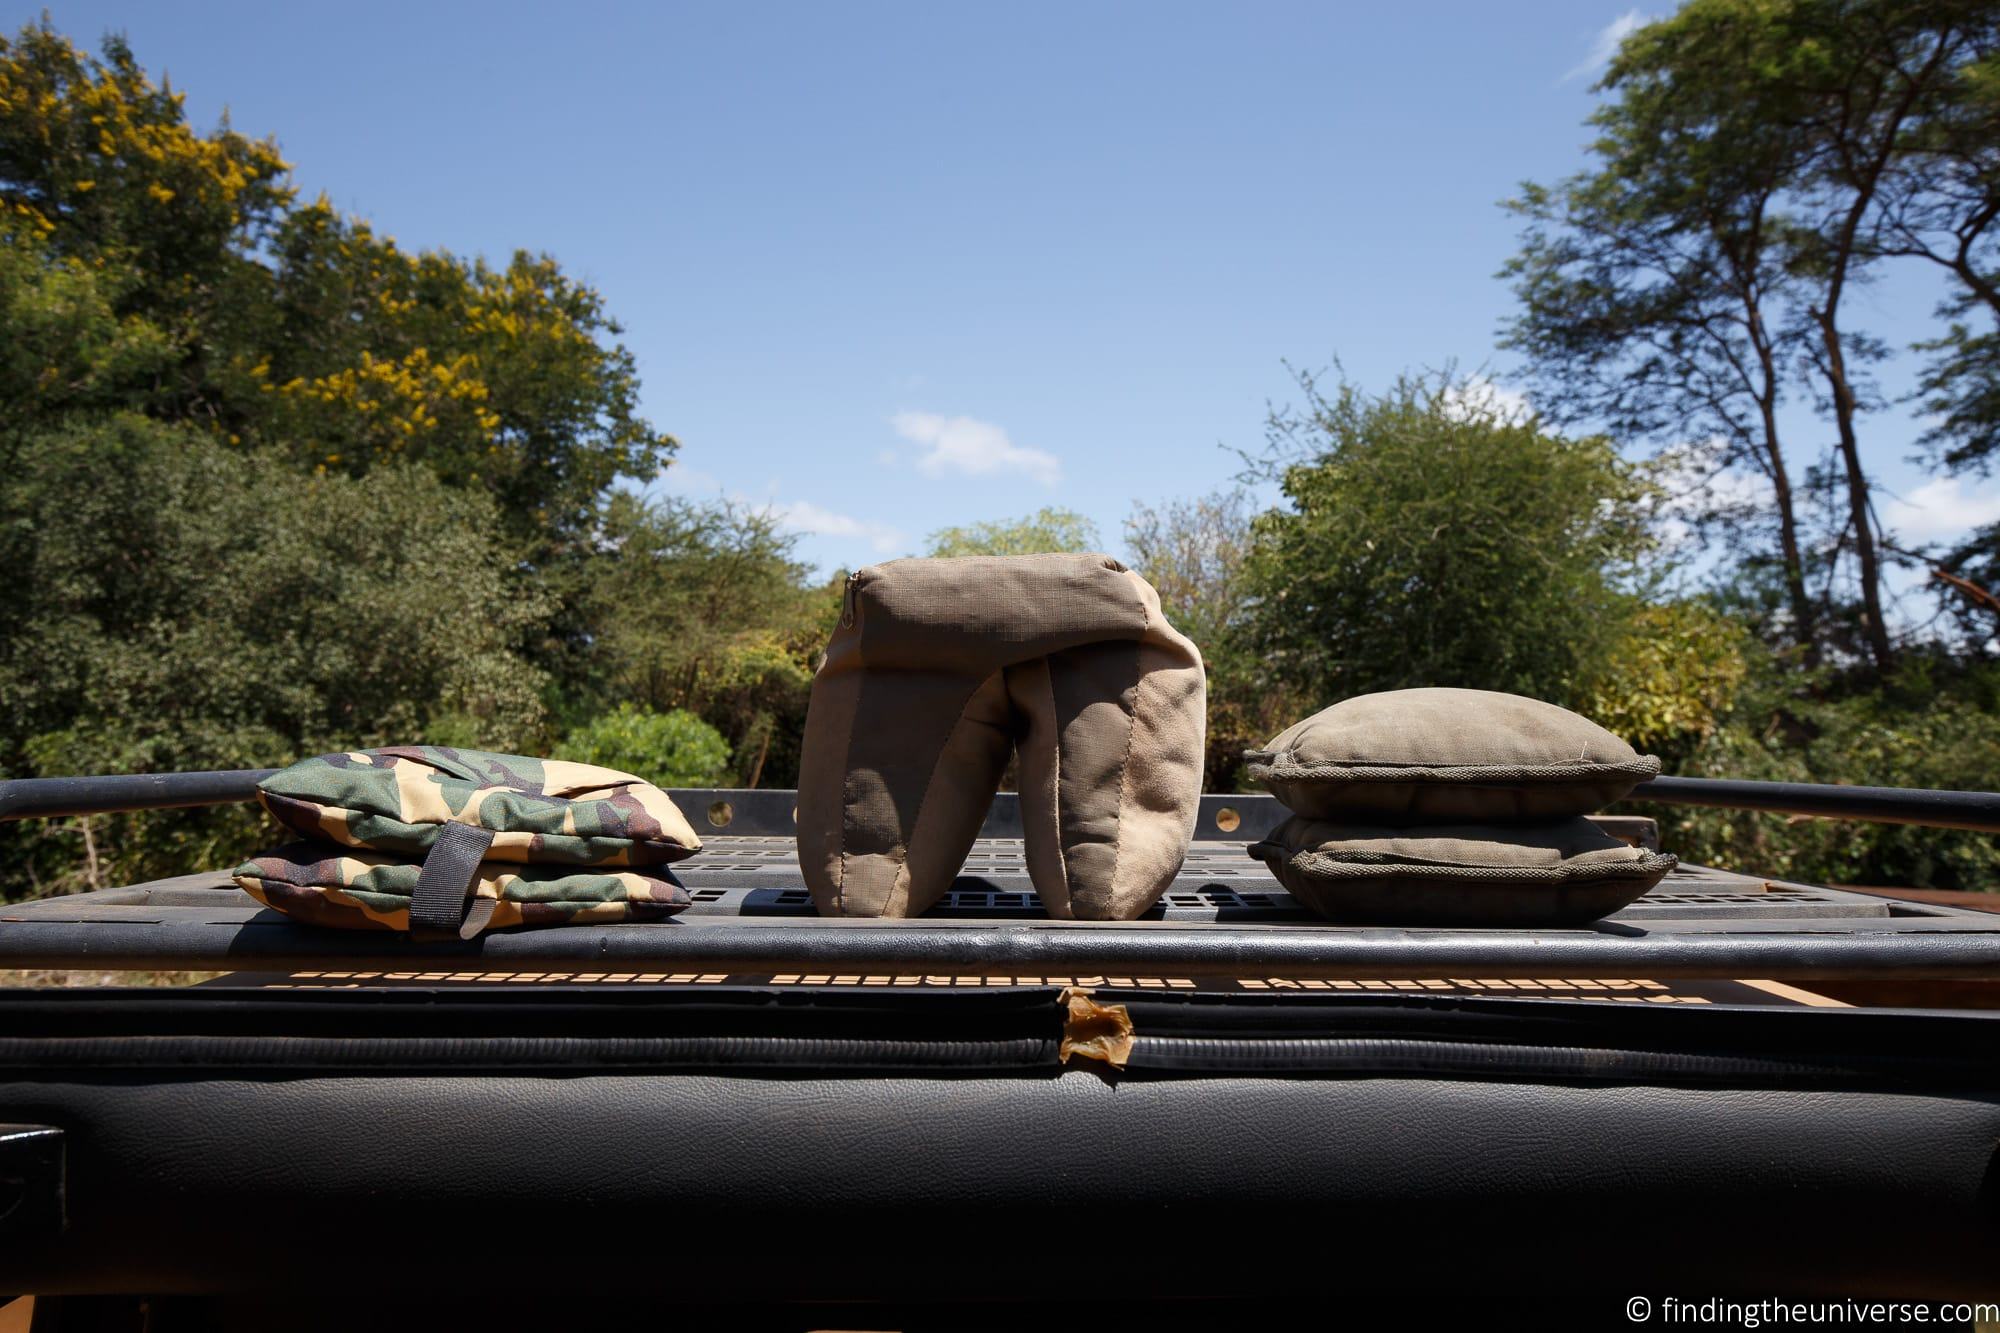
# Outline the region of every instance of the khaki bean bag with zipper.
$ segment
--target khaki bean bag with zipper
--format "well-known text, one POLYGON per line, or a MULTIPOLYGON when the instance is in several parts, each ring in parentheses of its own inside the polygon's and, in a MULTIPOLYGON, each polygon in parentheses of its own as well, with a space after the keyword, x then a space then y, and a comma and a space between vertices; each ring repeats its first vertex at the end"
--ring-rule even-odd
POLYGON ((1173 880, 1192 835, 1199 800, 1205 714, 1205 682, 1198 650, 1164 620, 1155 589, 1108 555, 1051 555, 898 560, 863 569, 850 578, 841 618, 814 683, 803 747, 798 807, 798 846, 803 875, 822 914, 866 917, 919 915, 949 889, 976 837, 1014 746, 1021 754, 1022 814, 1030 874, 1045 908, 1058 918, 1127 919, 1143 914, 1173 880))

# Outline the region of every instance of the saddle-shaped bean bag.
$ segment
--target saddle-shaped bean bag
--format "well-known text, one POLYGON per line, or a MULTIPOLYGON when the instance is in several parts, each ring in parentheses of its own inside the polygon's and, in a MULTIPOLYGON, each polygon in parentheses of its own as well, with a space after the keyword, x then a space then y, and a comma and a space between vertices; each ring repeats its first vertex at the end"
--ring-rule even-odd
POLYGON ((1496 926, 1578 926, 1621 909, 1655 886, 1677 863, 1676 857, 1628 845, 1582 817, 1536 826, 1447 826, 1384 828, 1343 824, 1294 816, 1249 849, 1295 898, 1330 920, 1350 924, 1496 926))
POLYGON ((1424 688, 1360 695, 1335 704, 1281 732, 1264 750, 1247 752, 1248 772, 1295 813, 1321 818, 1393 824, 1436 823, 1524 823, 1568 818, 1597 811, 1660 772, 1659 759, 1637 754, 1628 743, 1575 712, 1523 696, 1468 689, 1424 688))
POLYGON ((1029 872, 1046 910, 1058 918, 1128 919, 1143 913, 1171 882, 1185 855, 1199 805, 1206 686, 1198 650, 1164 620, 1155 589, 1108 555, 1052 555, 901 560, 863 569, 850 578, 841 618, 814 683, 803 747, 798 807, 798 846, 803 874, 822 913, 851 916, 909 916, 921 913, 949 888, 975 840, 1011 753, 1019 745, 1022 815, 1029 872))

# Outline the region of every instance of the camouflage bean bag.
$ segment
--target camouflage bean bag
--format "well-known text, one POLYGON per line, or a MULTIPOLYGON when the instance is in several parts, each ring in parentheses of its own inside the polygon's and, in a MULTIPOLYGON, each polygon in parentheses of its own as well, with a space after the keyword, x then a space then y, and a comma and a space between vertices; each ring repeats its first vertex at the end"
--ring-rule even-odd
POLYGON ((821 913, 850 916, 909 916, 921 913, 948 889, 971 849, 1013 749, 1020 746, 1023 824, 1030 875, 1047 912, 1058 918, 1127 919, 1143 913, 1173 880, 1192 834, 1199 799, 1206 688, 1199 652, 1164 620, 1155 589, 1107 555, 1052 555, 899 560, 864 569, 851 577, 840 623, 813 684, 801 763, 797 839, 802 871, 821 913))
POLYGON ((1623 740, 1576 713, 1528 697, 1479 690, 1426 688, 1362 695, 1339 702, 1285 730, 1260 751, 1247 751, 1248 772, 1292 811, 1317 818, 1393 824, 1537 822, 1564 819, 1597 811, 1660 772, 1659 759, 1638 754, 1623 740))
POLYGON ((315 757, 285 768, 259 784, 259 801, 282 825, 306 838, 328 840, 346 846, 421 857, 430 850, 443 827, 456 823, 492 832, 486 859, 527 863, 602 866, 658 865, 686 858, 700 849, 699 837, 664 792, 630 774, 583 764, 440 747, 401 746, 315 757))
POLYGON ((488 927, 621 919, 677 911, 687 900, 671 873, 621 874, 619 868, 660 867, 699 851, 699 838, 663 791, 629 774, 582 764, 437 747, 390 747, 310 758, 280 771, 259 784, 259 799, 274 819, 310 841, 252 861, 236 870, 239 885, 274 908, 319 924, 371 926, 468 937, 488 927))
MULTIPOLYGON (((254 898, 301 921, 323 926, 398 931, 411 930, 411 904, 424 868, 416 863, 301 841, 252 859, 234 871, 236 882, 254 898)), ((681 910, 690 901, 683 886, 659 873, 490 861, 483 864, 472 883, 470 904, 460 933, 475 934, 482 929, 659 919, 681 910)))
POLYGON ((1556 926, 1585 924, 1621 909, 1653 887, 1677 864, 1676 857, 1628 845, 1583 817, 1537 826, 1448 826, 1384 828, 1349 825, 1294 816, 1249 849, 1295 898, 1323 916, 1341 923, 1426 926, 1556 926))

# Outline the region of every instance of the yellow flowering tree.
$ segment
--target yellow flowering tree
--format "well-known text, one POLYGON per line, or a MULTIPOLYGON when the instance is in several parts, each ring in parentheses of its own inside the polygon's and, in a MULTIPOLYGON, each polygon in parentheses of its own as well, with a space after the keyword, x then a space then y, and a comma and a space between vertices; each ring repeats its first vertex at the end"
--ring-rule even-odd
MULTIPOLYGON (((595 597, 612 563, 610 500, 619 477, 650 480, 675 447, 639 415, 635 367, 599 294, 541 254, 491 264, 442 251, 413 252, 322 200, 299 201, 275 142, 189 125, 181 95, 149 78, 120 39, 90 55, 41 20, 0 41, 0 566, 12 574, 0 597, 0 777, 277 763, 314 750, 399 741, 538 749, 555 741, 554 706, 566 727, 605 711, 620 666, 605 627, 632 608, 595 597)), ((215 818, 166 814, 121 821, 111 861, 86 852, 90 824, 0 827, 0 901, 26 889, 196 868, 251 837, 249 823, 225 812, 215 818)), ((802 669, 743 650, 729 679, 750 702, 802 700, 802 669)), ((637 577, 622 584, 635 599, 654 594, 637 577)))
POLYGON ((121 264, 150 279, 131 295, 162 314, 213 286, 230 259, 241 257, 293 198, 286 164, 272 140, 252 140, 224 126, 201 134, 186 124, 183 95, 149 80, 121 38, 106 39, 102 59, 89 57, 43 20, 0 42, 0 208, 49 241, 58 252, 90 263, 121 264))
POLYGON ((205 133, 187 124, 183 95, 151 80, 120 38, 92 57, 42 20, 0 41, 0 234, 42 269, 26 277, 45 292, 66 286, 99 301, 129 343, 172 352, 114 406, 197 426, 235 447, 275 450, 309 474, 359 476, 384 463, 420 465, 450 485, 486 491, 531 557, 572 549, 595 527, 603 498, 618 477, 651 478, 672 454, 674 442, 639 416, 636 368, 600 295, 544 255, 518 253, 503 267, 441 251, 412 252, 321 199, 300 204, 275 141, 245 137, 225 123, 205 133))
POLYGON ((598 292, 569 278, 550 257, 517 253, 503 269, 441 251, 410 252, 362 221, 342 216, 323 198, 290 211, 274 234, 263 291, 248 306, 259 322, 218 377, 226 382, 231 429, 282 447, 307 469, 359 475, 387 460, 420 462, 449 483, 488 490, 523 536, 566 541, 594 526, 603 495, 619 476, 649 477, 671 456, 676 444, 638 415, 636 369, 598 292))

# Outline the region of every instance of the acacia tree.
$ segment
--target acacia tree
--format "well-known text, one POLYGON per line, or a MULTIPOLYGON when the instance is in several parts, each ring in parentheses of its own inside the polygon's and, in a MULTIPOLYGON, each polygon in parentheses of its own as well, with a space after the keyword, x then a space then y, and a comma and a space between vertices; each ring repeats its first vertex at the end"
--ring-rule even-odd
MULTIPOLYGON (((1947 324, 1941 336, 1916 344, 1929 357, 1918 386, 1923 408, 1935 423, 1924 440, 1948 472, 1989 475, 2000 452, 2000 41, 1996 41, 1996 16, 1985 14, 1982 21, 1968 21, 1964 41, 1973 54, 1958 65, 1944 95, 1896 161, 1883 192, 1885 202, 1871 240, 1878 257, 1922 261, 1945 275, 1949 288, 1936 313, 1947 324)), ((1950 590, 1949 606, 1969 641, 1984 644, 2000 627, 2000 525, 1990 525, 1942 553, 1922 551, 1915 556, 1930 566, 1932 581, 1950 590)))
MULTIPOLYGON (((1536 403, 1556 425, 1602 424, 1621 438, 1669 443, 1708 439, 1721 447, 1689 456, 1699 495, 1719 472, 1747 464, 1770 486, 1779 569, 1790 619, 1789 634, 1811 660, 1817 656, 1817 606, 1807 586, 1807 562, 1792 471, 1778 421, 1789 361, 1802 332, 1785 321, 1780 219, 1772 215, 1773 173, 1751 166, 1732 182, 1722 163, 1688 161, 1722 155, 1712 141, 1683 142, 1661 153, 1657 98, 1632 96, 1599 111, 1601 168, 1550 188, 1529 183, 1508 207, 1529 221, 1521 251, 1502 272, 1512 280, 1522 308, 1503 333, 1502 346, 1525 353, 1536 403)), ((1740 549, 1760 542, 1769 525, 1739 503, 1723 508, 1706 501, 1692 516, 1740 549)))
MULTIPOLYGON (((1849 298, 1873 265, 1937 226, 1928 180, 1990 181, 1979 133, 1990 121, 1993 6, 1960 0, 1693 0, 1671 17, 1629 36, 1599 87, 1615 97, 1595 118, 1604 129, 1593 169, 1556 191, 1523 196, 1532 227, 1514 273, 1526 311, 1512 330, 1516 347, 1547 359, 1546 377, 1579 368, 1598 376, 1598 395, 1557 396, 1580 415, 1621 401, 1607 377, 1646 363, 1664 337, 1671 366, 1693 338, 1722 366, 1696 364, 1683 383, 1643 372, 1629 393, 1669 407, 1661 417, 1627 419, 1651 428, 1667 419, 1729 421, 1715 404, 1742 400, 1765 417, 1778 401, 1782 380, 1796 373, 1832 421, 1837 442, 1827 478, 1839 493, 1841 516, 1823 543, 1829 562, 1851 551, 1867 657, 1884 672, 1895 658, 1882 599, 1882 550, 1861 448, 1861 419, 1873 401, 1864 366, 1885 349, 1848 323, 1849 298), (1611 334, 1604 357, 1577 348, 1594 330, 1611 334), (1742 375, 1725 349, 1730 342, 1749 349, 1752 374, 1742 375), (1671 240, 1665 269, 1651 262, 1662 236, 1671 240), (1731 302, 1736 315, 1711 323, 1720 302, 1731 302), (1948 146, 1959 176, 1940 169, 1948 146), (1605 261, 1644 256, 1636 267, 1605 261)), ((1776 498, 1781 552, 1796 628, 1810 636, 1818 610, 1805 596, 1788 480, 1776 498)), ((1977 206, 1948 212, 1975 252, 1987 222, 1977 206)), ((1765 434, 1764 469, 1776 491, 1784 472, 1774 424, 1765 434)))
POLYGON ((1865 388, 1857 383, 1849 352, 1871 353, 1872 343, 1845 331, 1843 304, 1875 253, 1873 240, 1898 167, 1927 123, 1948 102, 1961 63, 1978 55, 1973 29, 1992 24, 1977 8, 1956 3, 1823 3, 1790 6, 1757 30, 1758 95, 1738 101, 1736 112, 1768 117, 1799 137, 1804 155, 1798 182, 1802 224, 1795 232, 1793 267, 1813 284, 1807 309, 1819 336, 1810 359, 1826 391, 1835 423, 1847 499, 1847 531, 1856 553, 1867 643, 1878 668, 1888 670, 1893 654, 1882 604, 1879 539, 1860 453, 1858 424, 1865 388))
POLYGON ((1937 314, 1949 323, 1945 335, 1918 346, 1933 355, 1921 383, 1926 409, 1939 421, 1928 437, 1949 467, 1982 464, 2000 445, 2000 61, 2000 18, 1986 6, 1967 6, 1957 26, 1938 40, 1954 42, 1957 54, 1919 124, 1908 133, 1879 188, 1881 204, 1866 240, 1872 257, 1922 260, 1944 274, 1950 286, 1937 314))

